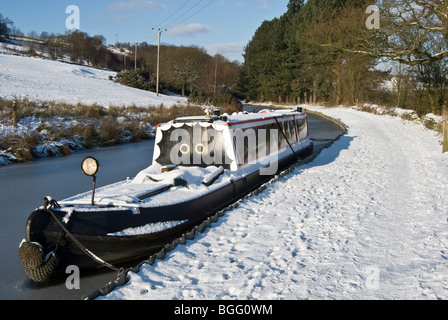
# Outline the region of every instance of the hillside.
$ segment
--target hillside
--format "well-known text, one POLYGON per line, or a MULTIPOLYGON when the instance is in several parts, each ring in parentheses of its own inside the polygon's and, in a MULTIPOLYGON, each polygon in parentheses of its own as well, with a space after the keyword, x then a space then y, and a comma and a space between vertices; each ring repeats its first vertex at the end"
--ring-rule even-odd
POLYGON ((47 101, 64 102, 72 104, 97 104, 104 107, 115 106, 158 106, 162 104, 167 108, 177 104, 187 104, 186 98, 162 95, 158 96, 152 92, 140 90, 124 86, 111 81, 109 77, 114 77, 117 73, 84 66, 61 62, 28 57, 0 54, 0 99, 25 98, 36 101, 47 101))

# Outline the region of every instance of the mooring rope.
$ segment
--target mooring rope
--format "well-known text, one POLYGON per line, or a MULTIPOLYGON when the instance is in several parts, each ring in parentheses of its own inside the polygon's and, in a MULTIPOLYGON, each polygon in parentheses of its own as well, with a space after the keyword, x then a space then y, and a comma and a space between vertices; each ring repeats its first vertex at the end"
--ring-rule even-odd
POLYGON ((45 208, 50 214, 70 239, 78 246, 81 251, 93 260, 102 265, 112 270, 119 272, 121 271, 121 269, 116 267, 100 258, 93 253, 89 250, 74 237, 70 232, 56 216, 54 212, 49 208, 52 206, 60 206, 53 200, 49 201, 46 197, 44 200, 45 202, 44 204, 45 208))
POLYGON ((302 160, 299 156, 294 150, 292 146, 289 141, 289 140, 281 127, 281 126, 277 118, 278 117, 274 117, 275 121, 276 121, 279 128, 282 134, 286 140, 287 143, 293 154, 294 155, 296 156, 298 162, 302 160))

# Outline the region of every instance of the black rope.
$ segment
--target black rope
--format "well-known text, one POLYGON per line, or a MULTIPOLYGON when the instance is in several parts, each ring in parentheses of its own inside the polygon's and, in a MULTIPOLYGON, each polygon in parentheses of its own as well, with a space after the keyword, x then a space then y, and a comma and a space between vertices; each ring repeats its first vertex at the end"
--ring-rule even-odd
POLYGON ((46 209, 51 215, 55 220, 61 228, 74 243, 78 246, 80 250, 92 259, 98 263, 110 269, 121 273, 122 269, 116 267, 112 265, 98 257, 90 251, 76 239, 56 216, 54 212, 50 209, 50 206, 56 207, 60 207, 57 203, 57 202, 53 200, 49 201, 46 197, 44 200, 44 205, 46 209))
POLYGON ((281 127, 281 126, 277 118, 278 117, 274 117, 275 121, 276 121, 279 128, 282 134, 286 140, 292 152, 296 157, 298 161, 301 161, 301 159, 296 153, 292 147, 287 137, 286 136, 286 135, 281 127))

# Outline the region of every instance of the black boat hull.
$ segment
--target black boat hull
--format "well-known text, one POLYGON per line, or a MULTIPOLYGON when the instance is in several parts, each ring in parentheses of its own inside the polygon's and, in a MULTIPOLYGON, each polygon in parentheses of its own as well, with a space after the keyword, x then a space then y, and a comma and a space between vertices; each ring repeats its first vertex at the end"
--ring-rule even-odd
MULTIPOLYGON (((220 210, 237 201, 274 177, 261 174, 258 171, 202 197, 185 202, 162 207, 146 208, 140 208, 140 214, 136 214, 131 209, 127 210, 87 212, 73 212, 66 227, 71 234, 87 249, 101 259, 115 266, 119 267, 132 260, 147 258, 151 255, 160 251, 165 246, 189 231, 220 210), (129 228, 134 228, 160 222, 186 220, 187 222, 165 231, 145 235, 131 236, 113 236, 107 235, 129 228)), ((46 252, 54 250, 58 256, 59 260, 58 270, 64 272, 67 266, 74 265, 82 269, 89 269, 103 267, 102 265, 88 256, 67 236, 58 223, 46 209, 39 209, 31 214, 26 224, 25 240, 30 243, 35 242, 40 243, 46 252)), ((286 169, 297 161, 297 156, 303 159, 312 154, 314 145, 310 145, 296 153, 279 160, 277 173, 286 169)), ((55 208, 51 210, 60 222, 67 213, 55 208)))

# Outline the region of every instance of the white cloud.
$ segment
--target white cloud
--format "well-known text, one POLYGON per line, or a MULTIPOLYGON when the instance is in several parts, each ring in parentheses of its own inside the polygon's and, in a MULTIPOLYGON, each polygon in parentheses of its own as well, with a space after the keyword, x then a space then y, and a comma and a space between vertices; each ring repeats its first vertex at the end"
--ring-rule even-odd
POLYGON ((244 60, 242 56, 244 49, 247 44, 243 42, 232 42, 228 43, 224 43, 211 45, 212 46, 207 47, 207 51, 212 55, 218 54, 222 55, 226 57, 230 60, 237 60, 241 62, 244 60))
POLYGON ((211 29, 209 26, 198 23, 190 23, 192 24, 182 25, 178 25, 168 30, 168 34, 172 36, 193 37, 197 34, 202 33, 206 33, 210 31, 211 29))
POLYGON ((156 1, 146 0, 133 0, 131 1, 122 1, 113 3, 107 6, 107 9, 111 11, 124 11, 136 9, 158 9, 162 7, 155 2, 156 1))
POLYGON ((257 0, 261 3, 262 7, 260 8, 265 9, 269 9, 269 0, 257 0))

